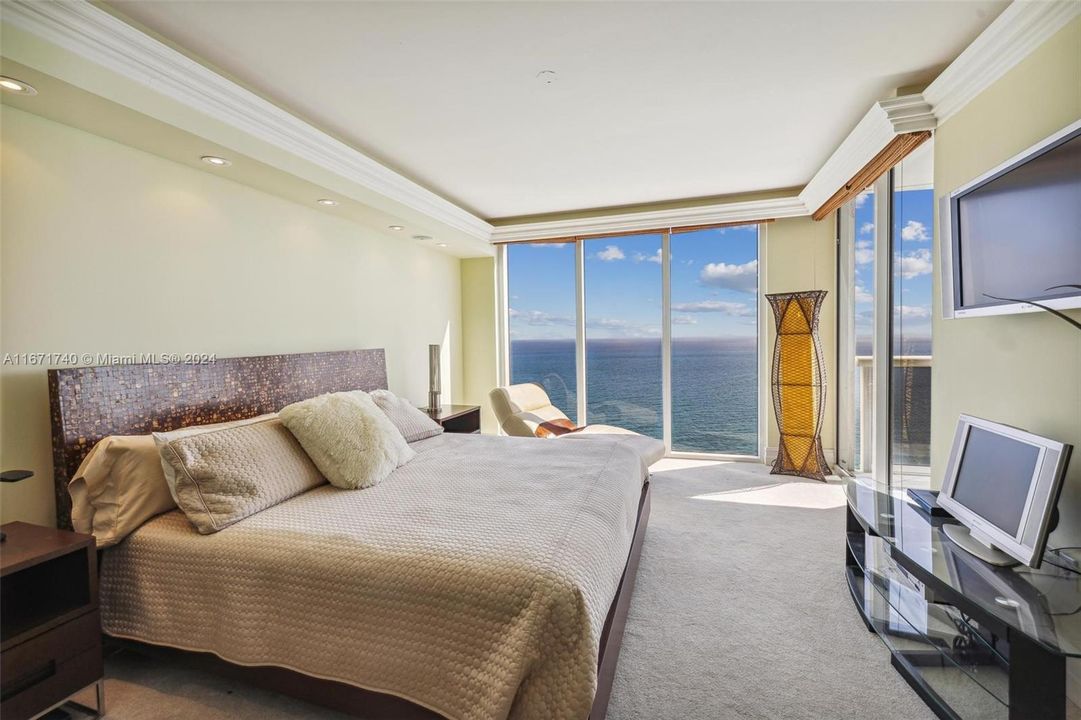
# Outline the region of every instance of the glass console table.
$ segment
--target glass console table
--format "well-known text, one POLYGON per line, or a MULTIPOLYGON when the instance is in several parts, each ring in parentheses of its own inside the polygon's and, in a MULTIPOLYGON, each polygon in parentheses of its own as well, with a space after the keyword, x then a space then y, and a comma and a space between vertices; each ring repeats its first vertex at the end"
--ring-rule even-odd
POLYGON ((930 517, 909 501, 858 481, 847 483, 846 576, 854 601, 869 630, 876 631, 892 654, 892 664, 939 717, 948 720, 1061 720, 1076 717, 1077 708, 1066 700, 1066 657, 1081 657, 1081 575, 1045 563, 1038 571, 1024 566, 996 569, 964 551, 947 538, 940 527, 955 520, 930 517))

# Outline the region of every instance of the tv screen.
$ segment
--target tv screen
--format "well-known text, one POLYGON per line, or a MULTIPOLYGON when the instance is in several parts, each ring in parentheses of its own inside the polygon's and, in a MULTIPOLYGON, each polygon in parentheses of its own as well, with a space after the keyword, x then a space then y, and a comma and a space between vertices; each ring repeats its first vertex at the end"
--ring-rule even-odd
POLYGON ((1046 290, 1056 285, 1081 284, 1081 130, 1077 130, 953 196, 952 207, 955 273, 955 307, 959 310, 1003 304, 992 297, 1035 300, 1081 295, 1077 289, 1046 290))
POLYGON ((953 498, 981 517, 1013 537, 1017 535, 1039 458, 1040 448, 972 425, 960 461, 953 490, 953 498))

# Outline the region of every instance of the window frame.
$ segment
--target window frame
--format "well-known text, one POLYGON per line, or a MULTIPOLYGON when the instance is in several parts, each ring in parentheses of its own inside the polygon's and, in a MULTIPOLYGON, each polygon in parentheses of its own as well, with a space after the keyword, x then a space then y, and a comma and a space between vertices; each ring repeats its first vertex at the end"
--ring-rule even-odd
MULTIPOLYGON (((643 230, 642 234, 652 232, 661 234, 662 302, 662 426, 666 457, 682 459, 698 459, 719 461, 762 462, 766 459, 767 447, 769 388, 769 359, 766 355, 769 326, 769 314, 763 311, 764 301, 768 223, 750 221, 740 224, 757 225, 758 283, 756 297, 757 408, 757 455, 676 451, 672 449, 672 391, 671 380, 672 358, 671 295, 671 228, 643 230)), ((575 344, 578 424, 588 424, 588 383, 586 363, 585 282, 585 241, 608 236, 590 236, 567 239, 575 244, 575 279, 576 323, 575 344)), ((511 376, 510 355, 508 246, 515 243, 504 243, 496 246, 497 327, 496 332, 498 349, 497 368, 497 383, 501 386, 509 385, 511 376)))

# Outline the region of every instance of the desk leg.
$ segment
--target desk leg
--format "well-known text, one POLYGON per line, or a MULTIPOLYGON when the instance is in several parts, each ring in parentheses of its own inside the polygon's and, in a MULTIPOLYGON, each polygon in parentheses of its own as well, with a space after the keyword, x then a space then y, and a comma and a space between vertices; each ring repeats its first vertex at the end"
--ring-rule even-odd
POLYGON ((1066 720, 1066 673, 1064 657, 1050 653, 1022 635, 1011 633, 1009 638, 1010 658, 1009 692, 1010 697, 1009 720, 1066 720))

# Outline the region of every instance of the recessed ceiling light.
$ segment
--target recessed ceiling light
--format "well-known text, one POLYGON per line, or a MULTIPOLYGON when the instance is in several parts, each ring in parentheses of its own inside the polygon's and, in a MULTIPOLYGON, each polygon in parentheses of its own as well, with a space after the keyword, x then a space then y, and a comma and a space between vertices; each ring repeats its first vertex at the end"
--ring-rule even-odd
POLYGON ((0 76, 0 89, 12 93, 32 96, 37 94, 37 90, 29 84, 19 80, 5 76, 0 76))
POLYGON ((443 242, 438 242, 440 243, 436 243, 437 246, 443 248, 447 247, 447 243, 443 242))
POLYGON ((394 231, 399 231, 404 230, 404 226, 398 225, 391 225, 387 228, 394 231))
POLYGON ((218 167, 226 167, 231 165, 231 161, 217 156, 206 155, 201 157, 201 160, 206 163, 218 167))
POLYGON ((323 198, 316 201, 320 205, 330 207, 336 206, 340 203, 332 199, 323 198))
POLYGON ((418 235, 413 235, 413 239, 419 241, 425 241, 430 240, 433 238, 431 236, 425 235, 418 235))

